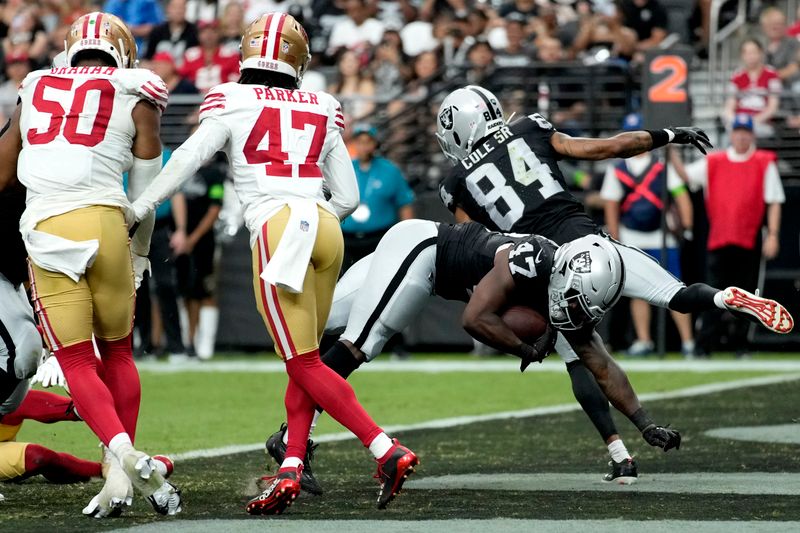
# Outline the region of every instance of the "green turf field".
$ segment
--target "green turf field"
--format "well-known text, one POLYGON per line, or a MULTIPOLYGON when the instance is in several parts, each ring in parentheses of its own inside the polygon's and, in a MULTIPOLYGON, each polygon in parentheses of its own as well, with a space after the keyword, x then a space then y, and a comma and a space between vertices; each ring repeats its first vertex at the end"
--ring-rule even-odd
MULTIPOLYGON (((255 492, 253 480, 267 471, 261 450, 218 457, 178 461, 173 481, 184 490, 185 504, 181 520, 221 518, 250 520, 254 527, 269 520, 392 519, 396 520, 493 518, 588 519, 800 520, 800 480, 794 492, 771 494, 692 493, 691 482, 686 492, 651 492, 598 490, 609 486, 597 483, 608 459, 603 445, 581 411, 518 419, 493 420, 456 427, 410 431, 397 435, 418 452, 423 462, 415 481, 434 483, 415 488, 413 482, 385 513, 375 510, 376 484, 371 478, 375 464, 355 440, 321 443, 314 468, 327 492, 322 498, 305 495, 281 518, 250 518, 242 511, 248 496, 255 492), (553 476, 586 474, 585 488, 544 490, 535 480, 545 474, 553 476), (527 475, 518 486, 496 491, 497 479, 487 478, 485 488, 475 474, 527 475), (478 483, 478 489, 448 484, 447 474, 478 483)), ((684 433, 683 449, 665 454, 648 446, 624 417, 618 417, 619 427, 640 463, 641 487, 658 487, 658 474, 724 473, 800 473, 800 445, 737 441, 708 437, 704 431, 721 427, 795 423, 800 419, 800 380, 783 383, 645 403, 661 422, 670 422, 684 433)), ((143 398, 137 446, 152 453, 175 453, 262 441, 283 420, 282 396, 286 378, 280 373, 198 372, 162 373, 142 372, 143 398)), ((381 424, 410 424, 463 415, 481 415, 574 402, 565 371, 525 372, 363 372, 351 380, 361 400, 381 424)), ((173 522, 153 515, 149 505, 139 499, 122 519, 102 521, 85 519, 78 513, 100 487, 100 482, 58 487, 33 478, 21 484, 0 485, 6 501, 0 504, 0 531, 104 531, 150 522, 173 522)), ((771 371, 628 372, 639 394, 685 389, 694 386, 780 374, 772 370, 771 371)), ((98 456, 96 441, 79 422, 45 426, 27 422, 19 437, 91 458, 98 456)), ((342 431, 338 426, 324 418, 314 436, 342 431)))

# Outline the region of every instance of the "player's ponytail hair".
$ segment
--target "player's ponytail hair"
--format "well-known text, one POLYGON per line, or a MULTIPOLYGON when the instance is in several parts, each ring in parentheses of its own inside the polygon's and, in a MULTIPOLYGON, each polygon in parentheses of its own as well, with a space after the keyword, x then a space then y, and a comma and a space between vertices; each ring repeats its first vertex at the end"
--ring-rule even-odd
POLYGON ((259 69, 254 69, 248 68, 241 71, 240 79, 238 83, 243 84, 263 85, 269 87, 281 88, 291 90, 297 89, 297 80, 293 77, 287 74, 271 71, 259 69))

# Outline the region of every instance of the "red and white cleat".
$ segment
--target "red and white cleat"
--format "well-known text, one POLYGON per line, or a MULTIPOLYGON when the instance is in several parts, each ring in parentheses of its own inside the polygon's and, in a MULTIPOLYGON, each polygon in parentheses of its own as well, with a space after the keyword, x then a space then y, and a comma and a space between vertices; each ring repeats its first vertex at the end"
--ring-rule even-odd
POLYGON ((419 464, 419 460, 414 452, 399 443, 398 439, 393 439, 395 446, 390 456, 383 464, 379 464, 377 472, 374 477, 378 479, 381 485, 377 503, 377 509, 385 509, 388 505, 401 490, 406 479, 415 472, 415 467, 419 464))
POLYGON ((786 308, 775 300, 767 299, 737 287, 728 287, 723 292, 723 300, 727 308, 731 311, 744 313, 755 318, 768 329, 779 334, 787 334, 793 330, 793 318, 786 308))
POLYGON ((246 506, 246 511, 252 515, 271 515, 280 514, 291 505, 300 493, 301 489, 300 481, 301 475, 302 465, 294 472, 284 472, 277 475, 261 478, 266 481, 270 482, 269 486, 258 496, 250 500, 246 506))

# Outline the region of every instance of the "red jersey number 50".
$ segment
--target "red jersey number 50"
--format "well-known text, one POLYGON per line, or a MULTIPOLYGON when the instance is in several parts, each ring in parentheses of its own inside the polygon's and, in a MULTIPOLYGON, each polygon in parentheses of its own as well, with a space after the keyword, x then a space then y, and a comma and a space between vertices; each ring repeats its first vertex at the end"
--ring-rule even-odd
POLYGON ((27 132, 27 139, 30 144, 45 144, 51 142, 60 134, 70 143, 92 147, 100 143, 104 138, 113 109, 115 90, 111 82, 106 79, 91 79, 77 86, 74 91, 68 113, 59 101, 45 99, 45 89, 49 88, 56 91, 72 92, 75 79, 45 76, 38 81, 35 87, 32 102, 33 106, 37 111, 51 115, 47 130, 31 129, 27 132), (84 109, 89 91, 97 91, 99 95, 96 113, 88 133, 77 131, 82 113, 85 117, 84 109))

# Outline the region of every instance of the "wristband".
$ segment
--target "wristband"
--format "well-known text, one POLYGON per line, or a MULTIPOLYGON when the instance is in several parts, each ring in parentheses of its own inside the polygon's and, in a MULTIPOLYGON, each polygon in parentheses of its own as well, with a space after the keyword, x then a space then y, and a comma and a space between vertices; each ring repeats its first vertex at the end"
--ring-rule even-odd
POLYGON ((654 425, 654 422, 644 408, 640 407, 636 412, 629 416, 629 418, 634 425, 643 433, 649 426, 654 425))
POLYGON ((671 133, 666 130, 662 129, 663 130, 643 130, 649 133, 652 139, 652 143, 651 150, 656 149, 662 147, 666 145, 671 141, 669 133, 671 133))

